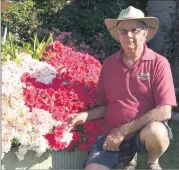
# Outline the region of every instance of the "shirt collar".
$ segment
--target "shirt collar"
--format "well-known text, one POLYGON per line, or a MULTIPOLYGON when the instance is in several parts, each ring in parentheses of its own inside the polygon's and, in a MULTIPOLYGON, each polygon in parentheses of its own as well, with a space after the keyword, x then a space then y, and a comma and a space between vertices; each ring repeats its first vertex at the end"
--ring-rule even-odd
POLYGON ((152 60, 156 59, 156 57, 153 51, 147 47, 146 43, 144 46, 144 52, 142 56, 142 60, 152 60))

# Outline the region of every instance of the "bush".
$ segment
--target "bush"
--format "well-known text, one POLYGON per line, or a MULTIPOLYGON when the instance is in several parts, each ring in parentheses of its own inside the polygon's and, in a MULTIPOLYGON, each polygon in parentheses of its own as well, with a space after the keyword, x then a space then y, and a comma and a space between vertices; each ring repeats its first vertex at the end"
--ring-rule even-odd
POLYGON ((38 18, 41 22, 41 25, 44 27, 49 27, 49 25, 55 17, 59 18, 56 15, 57 12, 63 9, 65 5, 70 1, 66 0, 32 0, 35 4, 36 9, 38 9, 38 18))
POLYGON ((39 25, 40 23, 37 17, 37 12, 38 12, 34 6, 34 2, 30 0, 28 0, 23 2, 18 2, 13 5, 11 6, 13 7, 8 8, 7 11, 3 12, 2 17, 2 24, 5 25, 7 24, 8 26, 8 30, 17 36, 17 35, 24 38, 28 38, 36 29, 39 25))
POLYGON ((178 42, 179 38, 179 1, 177 1, 176 10, 171 14, 173 21, 172 19, 171 28, 172 29, 168 30, 166 28, 165 32, 167 33, 165 42, 166 48, 165 48, 163 53, 165 53, 163 54, 169 57, 167 57, 171 64, 175 62, 177 60, 179 60, 179 40, 178 42))
POLYGON ((2 15, 2 22, 3 26, 8 25, 8 29, 10 32, 28 40, 28 39, 36 29, 42 25, 47 27, 49 23, 56 14, 57 11, 61 10, 68 1, 64 0, 14 0, 14 4, 5 11, 2 15))

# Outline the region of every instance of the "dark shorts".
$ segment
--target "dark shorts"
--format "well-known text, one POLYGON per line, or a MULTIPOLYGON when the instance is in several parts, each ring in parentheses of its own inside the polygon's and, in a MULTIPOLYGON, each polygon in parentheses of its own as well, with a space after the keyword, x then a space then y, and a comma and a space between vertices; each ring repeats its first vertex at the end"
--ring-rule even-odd
MULTIPOLYGON (((144 144, 141 142, 140 138, 140 134, 141 130, 137 132, 135 136, 128 140, 123 141, 120 146, 120 151, 104 151, 103 148, 103 144, 105 140, 106 136, 98 136, 97 140, 94 142, 89 151, 84 161, 84 166, 85 166, 92 163, 97 163, 106 166, 111 169, 115 169, 118 164, 126 159, 128 159, 133 158, 136 153, 139 152, 147 152, 147 151, 144 144)), ((162 122, 165 126, 167 128, 168 132, 169 139, 173 139, 173 137, 171 129, 166 122, 162 121, 162 122)))

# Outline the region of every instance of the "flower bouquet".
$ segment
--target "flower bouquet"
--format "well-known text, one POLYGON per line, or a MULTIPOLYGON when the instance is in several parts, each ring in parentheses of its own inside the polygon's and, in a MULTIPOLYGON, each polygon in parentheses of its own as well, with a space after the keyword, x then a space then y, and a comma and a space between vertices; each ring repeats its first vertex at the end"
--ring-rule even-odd
POLYGON ((42 61, 37 60, 25 54, 22 54, 21 61, 18 65, 12 60, 2 64, 2 97, 3 101, 2 116, 2 141, 3 155, 10 151, 12 145, 19 146, 18 151, 16 154, 19 160, 23 160, 28 150, 32 150, 36 152, 38 157, 48 149, 62 150, 65 149, 72 151, 76 147, 81 150, 87 150, 97 137, 103 120, 88 121, 83 125, 72 127, 67 123, 67 118, 70 113, 78 113, 97 106, 98 105, 98 101, 95 95, 96 93, 96 87, 101 68, 100 62, 88 54, 84 54, 74 51, 69 46, 64 46, 59 42, 55 42, 47 45, 42 57, 42 61))

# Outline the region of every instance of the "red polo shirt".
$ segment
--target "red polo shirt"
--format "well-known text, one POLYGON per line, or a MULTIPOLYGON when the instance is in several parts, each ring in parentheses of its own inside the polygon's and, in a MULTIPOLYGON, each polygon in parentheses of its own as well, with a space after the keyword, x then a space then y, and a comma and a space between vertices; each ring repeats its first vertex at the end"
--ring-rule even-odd
POLYGON ((176 100, 174 86, 171 71, 170 65, 167 59, 151 50, 145 45, 143 54, 141 58, 136 62, 132 68, 127 67, 127 65, 123 62, 122 57, 123 50, 122 49, 105 60, 102 68, 101 73, 98 84, 97 93, 102 105, 107 103, 107 111, 104 120, 104 124, 101 135, 108 135, 112 128, 119 127, 124 124, 130 122, 135 119, 141 116, 150 110, 162 105, 169 105, 176 106, 176 100))

